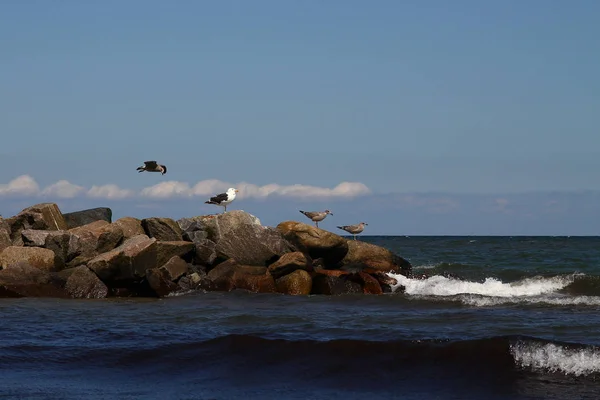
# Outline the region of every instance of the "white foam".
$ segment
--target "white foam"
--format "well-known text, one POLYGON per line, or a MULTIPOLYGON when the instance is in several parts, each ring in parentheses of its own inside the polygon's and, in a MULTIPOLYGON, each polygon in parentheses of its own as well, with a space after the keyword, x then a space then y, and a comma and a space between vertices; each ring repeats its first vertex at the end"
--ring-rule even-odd
POLYGON ((578 296, 572 297, 564 295, 549 294, 551 295, 546 295, 530 297, 515 297, 511 298, 493 297, 484 297, 468 295, 459 296, 458 300, 467 305, 479 307, 494 306, 510 304, 541 304, 557 306, 575 306, 579 305, 594 306, 600 306, 600 297, 596 296, 578 296))
POLYGON ((424 270, 433 269, 437 267, 437 265, 435 264, 423 264, 425 265, 421 265, 413 267, 413 269, 424 270))
POLYGON ((555 292, 571 284, 574 280, 574 275, 550 277, 549 278, 539 277, 528 278, 521 281, 509 283, 505 283, 495 278, 486 278, 484 282, 475 282, 459 280, 438 275, 430 277, 426 279, 412 279, 408 278, 403 275, 390 273, 389 275, 399 282, 393 287, 394 291, 398 286, 405 286, 405 294, 410 295, 433 296, 453 296, 463 294, 468 294, 481 295, 495 297, 507 297, 538 296, 542 294, 555 292))
POLYGON ((518 366, 534 370, 565 373, 563 374, 581 376, 600 372, 600 352, 594 348, 584 348, 572 349, 550 343, 520 342, 510 346, 510 351, 515 361, 518 366))

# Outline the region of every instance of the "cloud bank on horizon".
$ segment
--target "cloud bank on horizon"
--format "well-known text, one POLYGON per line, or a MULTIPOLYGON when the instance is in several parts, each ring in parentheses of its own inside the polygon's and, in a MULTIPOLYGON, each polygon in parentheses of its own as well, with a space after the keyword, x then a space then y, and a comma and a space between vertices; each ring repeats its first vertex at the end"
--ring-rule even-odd
POLYGON ((246 198, 264 199, 270 196, 280 196, 297 199, 308 198, 352 198, 370 194, 371 190, 364 184, 359 182, 342 182, 332 188, 298 184, 288 185, 270 184, 262 186, 250 183, 242 182, 235 184, 218 180, 202 180, 191 186, 188 182, 172 181, 165 181, 142 189, 138 191, 130 189, 122 188, 114 184, 94 185, 89 188, 74 184, 66 180, 60 180, 43 188, 30 175, 21 175, 5 184, 0 184, 0 197, 12 196, 49 197, 68 199, 79 197, 85 197, 99 199, 118 200, 130 198, 161 199, 186 198, 201 196, 210 196, 224 191, 231 186, 239 189, 239 198, 246 198))

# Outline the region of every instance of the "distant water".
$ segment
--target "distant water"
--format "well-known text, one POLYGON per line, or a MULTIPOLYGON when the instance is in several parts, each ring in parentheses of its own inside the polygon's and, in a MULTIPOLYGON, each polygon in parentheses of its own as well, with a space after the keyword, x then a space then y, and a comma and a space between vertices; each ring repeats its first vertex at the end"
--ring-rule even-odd
POLYGON ((406 291, 402 294, 375 296, 357 295, 296 297, 271 294, 227 293, 195 293, 164 299, 59 300, 51 299, 0 299, 0 399, 388 399, 600 399, 600 238, 564 237, 365 237, 361 239, 384 246, 411 261, 415 274, 427 274, 422 280, 395 276, 406 291))

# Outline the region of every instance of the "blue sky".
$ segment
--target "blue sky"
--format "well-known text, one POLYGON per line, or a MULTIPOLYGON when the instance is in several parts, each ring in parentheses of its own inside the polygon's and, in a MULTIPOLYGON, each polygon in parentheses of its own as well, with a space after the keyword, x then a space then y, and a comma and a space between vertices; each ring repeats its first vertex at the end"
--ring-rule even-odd
POLYGON ((296 219, 297 208, 340 210, 339 225, 367 219, 372 233, 486 233, 595 234, 600 211, 595 205, 600 187, 600 80, 599 3, 595 1, 377 1, 121 1, 85 2, 65 0, 55 2, 10 0, 0 3, 0 133, 0 215, 16 213, 21 205, 39 201, 56 201, 65 209, 110 204, 116 215, 158 213, 167 216, 188 212, 197 214, 215 211, 202 203, 210 192, 234 185, 244 187, 235 207, 256 210, 262 220, 276 224, 276 217, 296 219), (168 175, 138 174, 134 168, 150 158, 169 165, 168 175), (433 198, 455 204, 441 211, 426 205, 433 198), (513 213, 492 207, 498 200, 513 213), (411 195, 412 209, 400 208, 411 195), (552 202, 552 217, 542 211, 552 202))

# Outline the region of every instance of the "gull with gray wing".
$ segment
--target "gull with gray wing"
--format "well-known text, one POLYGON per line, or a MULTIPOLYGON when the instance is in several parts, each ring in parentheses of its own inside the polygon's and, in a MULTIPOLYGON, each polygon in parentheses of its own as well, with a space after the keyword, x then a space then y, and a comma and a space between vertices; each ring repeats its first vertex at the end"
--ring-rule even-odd
POLYGON ((341 229, 353 235, 354 239, 355 241, 356 239, 356 235, 361 233, 364 229, 364 227, 369 224, 362 222, 361 223, 353 225, 337 226, 337 228, 341 229))
POLYGON ((318 227, 318 223, 326 218, 328 214, 333 215, 330 210, 320 211, 311 212, 307 211, 299 210, 299 211, 314 222, 315 222, 317 229, 318 227))

